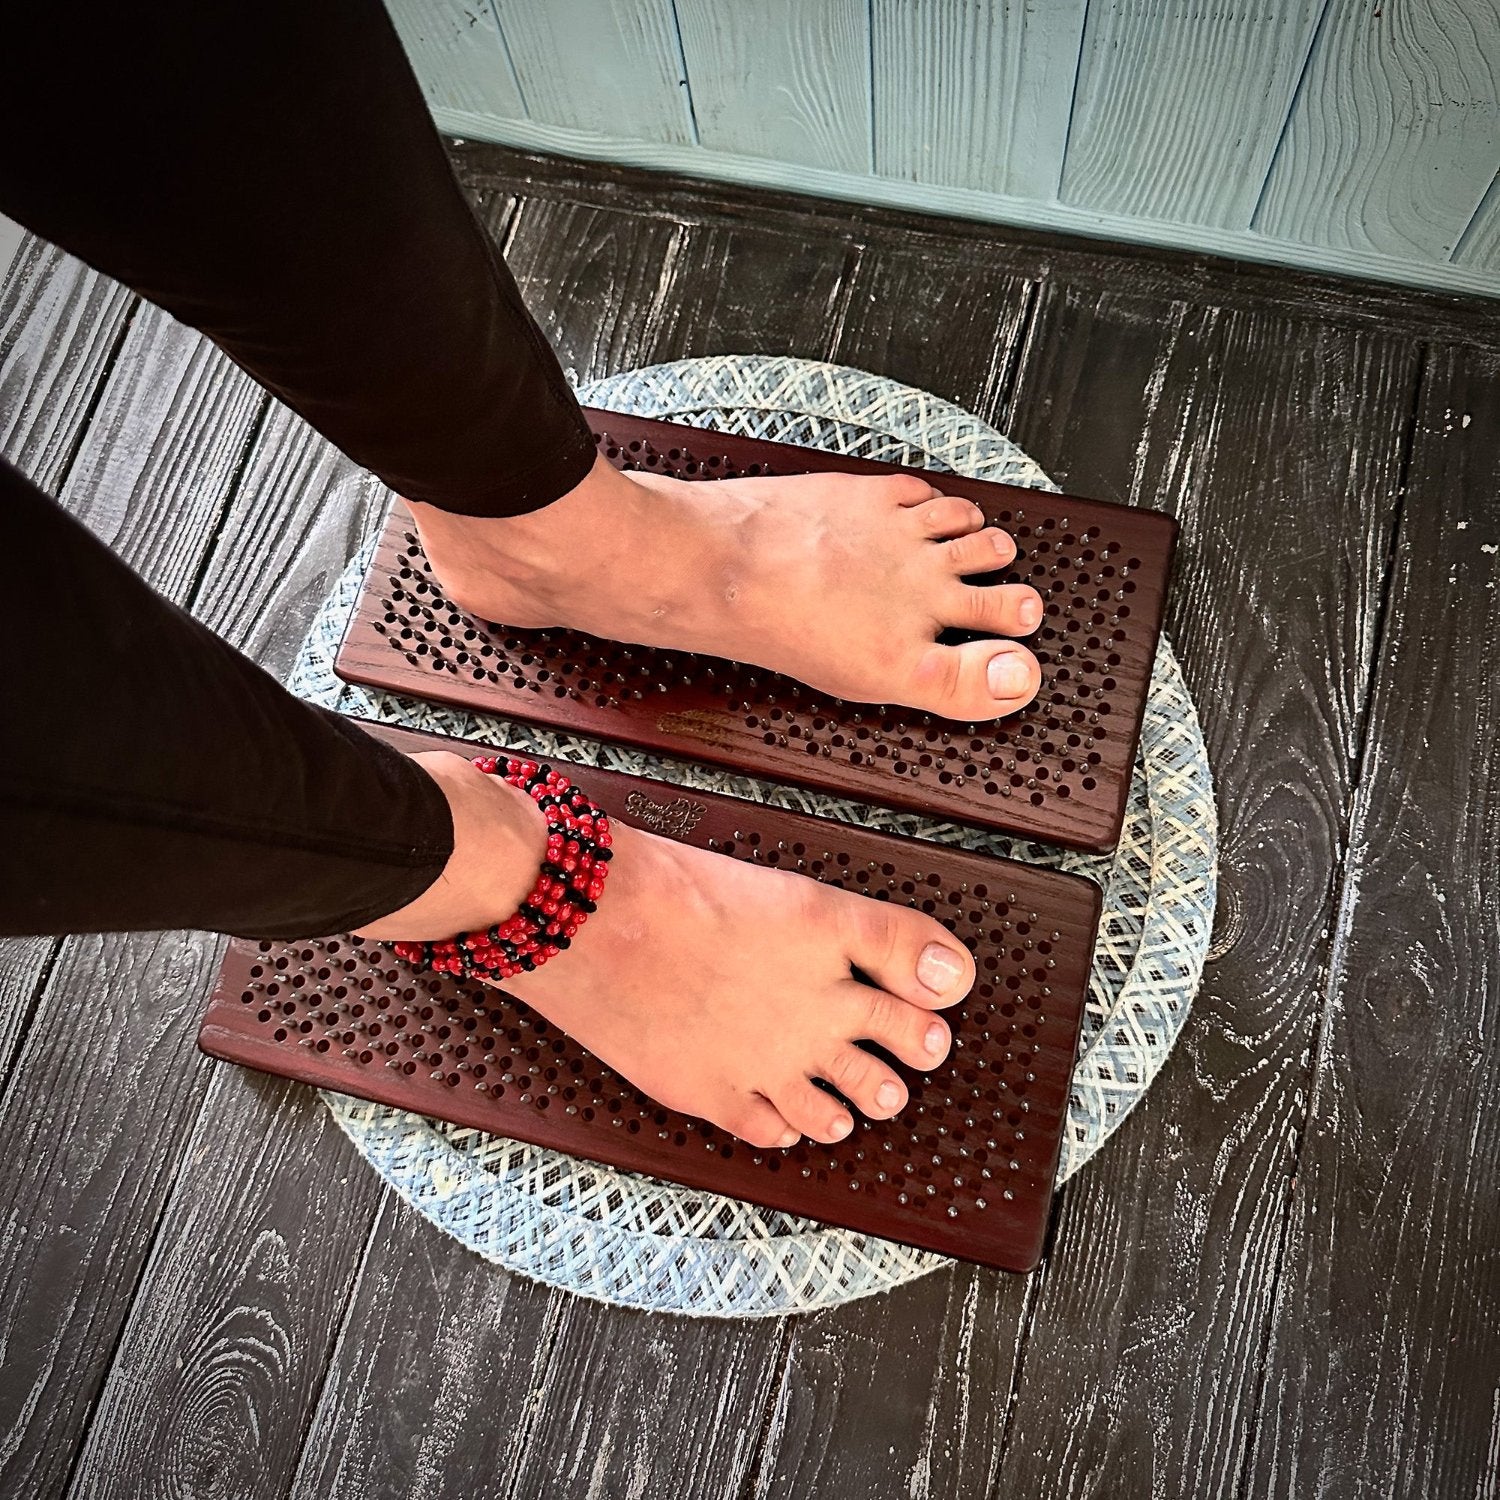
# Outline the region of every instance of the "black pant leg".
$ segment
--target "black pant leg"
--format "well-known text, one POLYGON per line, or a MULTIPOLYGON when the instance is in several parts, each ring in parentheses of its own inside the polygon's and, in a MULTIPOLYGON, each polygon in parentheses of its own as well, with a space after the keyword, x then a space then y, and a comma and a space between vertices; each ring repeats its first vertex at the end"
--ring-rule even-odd
POLYGON ((452 852, 452 820, 442 791, 416 764, 344 719, 293 697, 268 674, 149 587, 90 532, 8 465, 0 463, 0 554, 20 564, 0 635, 5 721, 0 737, 0 934, 9 935, 195 927, 257 937, 302 937, 346 931, 406 905, 434 882, 452 852))
POLYGON ((198 328, 341 449, 404 496, 470 515, 513 515, 547 505, 583 479, 595 457, 591 436, 561 370, 459 188, 382 0, 136 0, 79 0, 11 7, 0 29, 0 210, 198 328))

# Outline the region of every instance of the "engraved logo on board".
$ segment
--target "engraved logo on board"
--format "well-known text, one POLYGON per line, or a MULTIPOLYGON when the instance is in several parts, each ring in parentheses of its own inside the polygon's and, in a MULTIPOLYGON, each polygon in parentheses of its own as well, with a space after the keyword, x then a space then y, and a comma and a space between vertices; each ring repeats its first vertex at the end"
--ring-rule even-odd
POLYGON ((660 732, 677 735, 721 748, 729 748, 733 743, 726 717, 707 711, 691 709, 661 714, 655 724, 660 732))
POLYGON ((690 833, 696 826, 706 810, 705 805, 681 796, 670 803, 660 803, 653 801, 640 792, 631 792, 625 801, 625 812, 648 827, 666 836, 683 837, 690 833))

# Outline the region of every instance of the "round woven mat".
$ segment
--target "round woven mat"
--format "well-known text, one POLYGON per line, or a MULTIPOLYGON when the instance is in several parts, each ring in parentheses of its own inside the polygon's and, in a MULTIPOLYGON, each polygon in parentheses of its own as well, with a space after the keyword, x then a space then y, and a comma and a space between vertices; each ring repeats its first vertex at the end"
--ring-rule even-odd
MULTIPOLYGON (((1124 833, 1111 856, 1081 855, 648 754, 343 684, 331 666, 369 554, 355 559, 316 620, 291 681, 294 691, 318 703, 362 717, 631 772, 1081 873, 1103 886, 1104 910, 1058 1176, 1063 1182, 1095 1153, 1147 1090, 1183 1025, 1201 975, 1215 903, 1216 823, 1210 776, 1197 718, 1169 643, 1163 638, 1151 684, 1124 833)), ((516 1272, 601 1300, 650 1310, 746 1318, 817 1309, 887 1289, 949 1263, 941 1256, 327 1092, 324 1101, 366 1160, 414 1208, 478 1253, 516 1272)), ((632 371, 581 387, 585 403, 746 435, 1039 488, 1057 488, 1023 452, 988 425, 928 393, 846 367, 786 358, 718 355, 632 371)))

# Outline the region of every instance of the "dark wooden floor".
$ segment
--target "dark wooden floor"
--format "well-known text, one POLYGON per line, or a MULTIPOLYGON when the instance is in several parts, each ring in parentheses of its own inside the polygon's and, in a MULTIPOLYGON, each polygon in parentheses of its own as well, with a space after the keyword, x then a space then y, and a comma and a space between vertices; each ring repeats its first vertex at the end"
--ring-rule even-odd
MULTIPOLYGON (((1070 490, 1172 509, 1185 525, 1171 627, 1202 714, 1220 789, 1223 893, 1212 960, 1183 1042, 1145 1104, 1062 1196, 1043 1269, 1026 1280, 959 1266, 883 1298, 784 1322, 714 1323, 624 1314, 510 1278, 463 1251, 381 1190, 308 1092, 207 1062, 193 1046, 219 944, 182 934, 11 943, 0 966, 0 1494, 21 1496, 886 1497, 1500 1497, 1500 554, 1500 307, 671 181, 464 146, 460 166, 565 365, 580 378, 683 355, 731 350, 824 356, 928 387, 1005 428, 1070 490)), ((287 668, 308 619, 386 497, 196 336, 64 256, 30 243, 0 297, 0 444, 164 590, 276 671, 287 668)))

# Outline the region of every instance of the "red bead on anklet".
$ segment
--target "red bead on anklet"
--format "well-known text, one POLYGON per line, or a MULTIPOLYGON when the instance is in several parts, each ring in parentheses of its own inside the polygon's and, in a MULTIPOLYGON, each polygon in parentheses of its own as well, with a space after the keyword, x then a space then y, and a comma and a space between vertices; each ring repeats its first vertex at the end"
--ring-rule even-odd
POLYGON ((472 763, 483 772, 496 775, 533 797, 546 816, 548 827, 546 853, 533 888, 516 913, 484 931, 465 932, 441 942, 395 942, 394 953, 410 964, 461 977, 476 977, 490 984, 535 969, 565 948, 597 904, 612 856, 609 818, 559 771, 534 761, 503 757, 477 757, 472 763))

